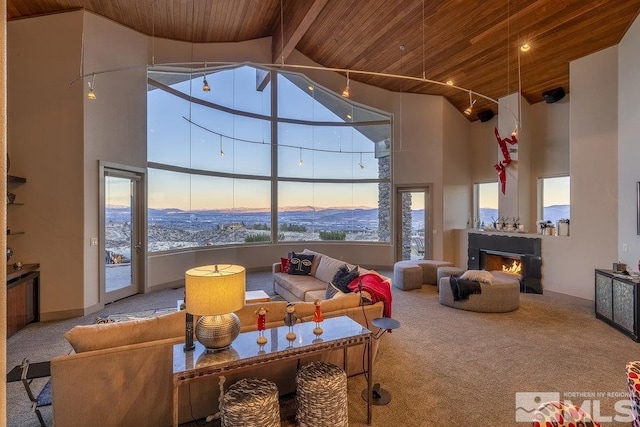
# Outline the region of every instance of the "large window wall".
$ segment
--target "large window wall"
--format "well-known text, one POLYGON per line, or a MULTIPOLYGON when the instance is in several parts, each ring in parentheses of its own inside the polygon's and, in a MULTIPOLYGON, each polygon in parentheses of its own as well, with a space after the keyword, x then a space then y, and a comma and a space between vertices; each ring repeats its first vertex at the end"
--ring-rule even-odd
POLYGON ((287 241, 335 240, 389 242, 391 160, 391 117, 387 114, 358 105, 317 85, 301 75, 260 70, 250 66, 186 73, 175 70, 149 71, 148 106, 148 143, 149 177, 148 207, 149 251, 154 252, 211 246, 287 241), (212 90, 202 91, 204 77, 212 90))

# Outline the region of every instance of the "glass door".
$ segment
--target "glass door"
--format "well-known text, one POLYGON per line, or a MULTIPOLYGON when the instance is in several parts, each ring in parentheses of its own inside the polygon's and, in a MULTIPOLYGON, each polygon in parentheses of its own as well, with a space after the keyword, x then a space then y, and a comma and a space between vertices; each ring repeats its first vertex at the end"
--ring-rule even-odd
POLYGON ((396 260, 406 260, 429 259, 431 251, 431 230, 429 210, 429 187, 415 188, 404 188, 398 187, 396 194, 396 260))
POLYGON ((144 261, 140 197, 141 190, 142 176, 138 174, 120 170, 104 168, 103 177, 104 190, 103 203, 103 258, 102 303, 106 304, 140 292, 141 265, 144 261))

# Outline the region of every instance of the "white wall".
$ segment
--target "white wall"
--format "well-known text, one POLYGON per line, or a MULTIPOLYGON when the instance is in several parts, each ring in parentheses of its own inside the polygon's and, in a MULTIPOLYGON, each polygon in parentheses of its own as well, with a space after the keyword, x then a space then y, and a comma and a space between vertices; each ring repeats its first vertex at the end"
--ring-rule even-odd
POLYGON ((546 289, 590 299, 594 297, 594 269, 610 266, 617 256, 617 148, 618 76, 617 47, 611 47, 570 63, 571 98, 570 107, 570 135, 571 199, 572 207, 570 237, 545 240, 544 245, 549 241, 549 255, 544 261, 544 285, 546 289))
MULTIPOLYGON (((146 169, 147 160, 146 127, 146 86, 147 72, 146 67, 147 37, 92 13, 84 13, 84 74, 112 69, 117 71, 96 75, 94 83, 97 100, 88 100, 86 94, 82 96, 84 111, 84 225, 83 243, 84 255, 84 307, 91 307, 100 303, 100 260, 103 253, 103 241, 97 246, 89 246, 90 238, 100 236, 99 223, 99 160, 146 169)), ((82 88, 85 94, 88 90, 87 82, 90 78, 74 83, 82 88)))
MULTIPOLYGON (((640 256, 640 237, 637 233, 637 205, 636 182, 640 181, 640 151, 639 147, 640 125, 640 63, 640 17, 638 17, 629 29, 618 46, 619 60, 619 81, 618 96, 619 100, 618 117, 618 241, 617 251, 619 260, 630 265, 635 271, 638 267, 640 256), (624 251, 623 244, 628 245, 628 250, 624 251)), ((611 268, 607 263, 603 267, 611 268)))
POLYGON ((83 84, 68 85, 79 74, 82 28, 82 11, 13 21, 7 24, 8 38, 8 144, 12 162, 10 173, 26 177, 28 182, 16 188, 17 200, 26 204, 10 211, 11 228, 24 230, 26 234, 13 237, 9 243, 15 250, 15 261, 26 263, 41 263, 41 320, 55 318, 58 312, 83 314, 84 300, 84 277, 83 224, 84 220, 83 131, 83 84))
POLYGON ((443 184, 442 188, 443 200, 443 259, 453 262, 458 266, 462 265, 466 266, 466 249, 462 252, 459 245, 455 230, 465 228, 468 216, 472 209, 471 160, 468 149, 471 132, 471 127, 467 119, 446 100, 444 106, 443 129, 443 184), (464 255, 464 264, 460 263, 461 255, 464 255))

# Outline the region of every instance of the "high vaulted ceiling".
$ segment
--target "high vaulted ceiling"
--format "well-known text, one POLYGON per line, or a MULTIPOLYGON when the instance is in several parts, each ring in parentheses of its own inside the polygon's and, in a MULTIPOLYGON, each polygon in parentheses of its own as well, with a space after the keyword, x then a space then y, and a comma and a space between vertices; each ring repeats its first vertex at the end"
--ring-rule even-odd
MULTIPOLYGON (((404 75, 444 82, 451 80, 455 86, 469 89, 495 99, 520 90, 529 103, 541 102, 543 91, 560 86, 569 91, 569 62, 618 43, 640 11, 640 0, 328 0, 7 0, 7 15, 9 20, 84 8, 148 35, 194 42, 231 42, 272 36, 272 59, 278 64, 295 49, 325 67, 404 75), (519 52, 519 46, 527 41, 531 46, 530 52, 519 52)), ((396 91, 443 95, 461 112, 469 106, 469 93, 452 88, 427 82, 351 73, 350 79, 396 91)), ((479 97, 473 111, 496 107, 494 103, 479 97)))

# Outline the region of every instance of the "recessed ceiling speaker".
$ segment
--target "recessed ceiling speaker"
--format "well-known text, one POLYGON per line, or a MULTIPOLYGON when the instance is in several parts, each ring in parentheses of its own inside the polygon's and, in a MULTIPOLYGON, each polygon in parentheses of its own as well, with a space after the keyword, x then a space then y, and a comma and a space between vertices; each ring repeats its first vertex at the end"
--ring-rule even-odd
POLYGON ((494 112, 490 109, 483 109, 485 110, 480 110, 477 114, 478 119, 482 122, 486 122, 490 120, 494 117, 494 112))
POLYGON ((562 87, 558 87, 546 91, 542 93, 542 95, 546 103, 551 104, 556 102, 560 100, 565 96, 565 92, 563 88, 562 87))

